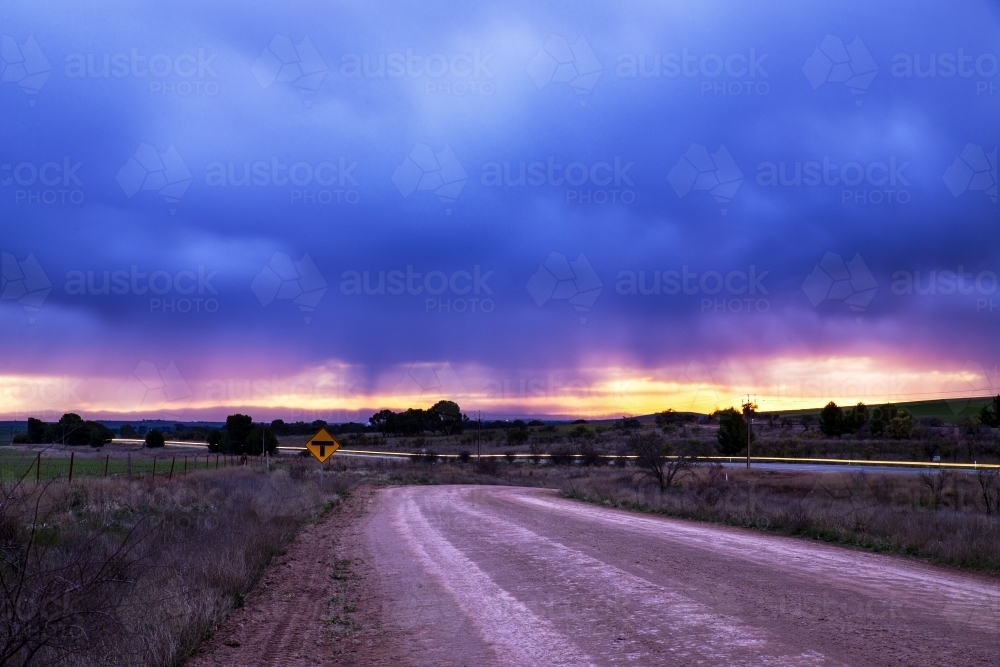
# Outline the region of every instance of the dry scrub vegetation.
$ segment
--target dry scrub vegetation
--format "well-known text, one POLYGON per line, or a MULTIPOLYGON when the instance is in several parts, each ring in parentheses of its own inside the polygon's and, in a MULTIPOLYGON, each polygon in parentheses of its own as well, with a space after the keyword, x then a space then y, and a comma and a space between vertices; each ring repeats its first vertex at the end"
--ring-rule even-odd
POLYGON ((350 487, 344 476, 328 475, 323 483, 296 466, 267 474, 247 469, 199 472, 178 479, 150 481, 88 480, 73 483, 17 484, 0 487, 0 665, 176 665, 183 661, 231 608, 240 605, 270 560, 279 553, 302 525, 343 496, 350 487))
MULTIPOLYGON (((739 470, 715 465, 696 466, 681 483, 661 493, 655 485, 626 472, 568 476, 560 486, 565 496, 612 506, 730 524, 846 544, 884 552, 916 556, 944 564, 1000 574, 1000 517, 987 506, 978 476, 970 473, 934 472, 921 475, 853 473, 807 473, 739 470)), ((992 505, 997 496, 988 496, 992 505)))

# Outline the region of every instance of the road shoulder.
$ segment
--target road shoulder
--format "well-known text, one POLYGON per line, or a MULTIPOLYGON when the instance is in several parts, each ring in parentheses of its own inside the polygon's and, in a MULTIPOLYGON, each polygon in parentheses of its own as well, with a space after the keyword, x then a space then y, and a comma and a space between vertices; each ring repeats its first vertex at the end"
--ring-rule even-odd
POLYGON ((243 606, 233 611, 215 632, 186 663, 187 667, 206 667, 218 665, 384 665, 393 661, 382 649, 386 643, 381 628, 382 601, 374 584, 372 562, 361 537, 368 512, 377 495, 373 489, 362 487, 354 490, 348 500, 302 530, 285 552, 272 563, 243 606))

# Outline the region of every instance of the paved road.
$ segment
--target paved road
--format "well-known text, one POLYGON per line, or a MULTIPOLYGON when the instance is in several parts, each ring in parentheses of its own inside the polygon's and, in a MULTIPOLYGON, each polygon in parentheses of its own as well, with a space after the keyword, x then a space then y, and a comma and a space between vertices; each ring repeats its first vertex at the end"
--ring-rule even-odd
POLYGON ((560 499, 551 491, 504 487, 397 487, 377 492, 358 533, 373 566, 372 595, 380 596, 382 623, 397 667, 433 665, 1000 665, 1000 587, 997 580, 954 572, 917 562, 738 529, 636 514, 560 499))
MULTIPOLYGON (((925 466, 894 466, 863 464, 813 463, 792 463, 752 462, 752 470, 767 470, 789 472, 833 473, 840 472, 852 473, 861 471, 871 474, 902 474, 917 475, 927 473, 933 473, 940 469, 946 470, 957 473, 976 474, 976 470, 972 468, 942 468, 930 463, 925 466)), ((745 462, 736 462, 730 463, 722 462, 726 468, 742 469, 746 468, 745 462)))

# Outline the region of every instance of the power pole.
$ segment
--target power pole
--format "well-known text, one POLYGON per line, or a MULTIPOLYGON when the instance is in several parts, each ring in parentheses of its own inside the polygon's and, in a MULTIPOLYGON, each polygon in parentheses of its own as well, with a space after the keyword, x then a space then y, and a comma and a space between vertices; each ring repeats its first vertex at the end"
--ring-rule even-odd
POLYGON ((482 420, 481 411, 478 411, 478 417, 477 440, 477 465, 481 465, 481 430, 482 420))
POLYGON ((747 470, 751 470, 751 461, 750 454, 752 434, 752 419, 753 413, 758 407, 751 399, 750 395, 748 393, 746 403, 742 405, 747 425, 747 445, 746 466, 747 470))

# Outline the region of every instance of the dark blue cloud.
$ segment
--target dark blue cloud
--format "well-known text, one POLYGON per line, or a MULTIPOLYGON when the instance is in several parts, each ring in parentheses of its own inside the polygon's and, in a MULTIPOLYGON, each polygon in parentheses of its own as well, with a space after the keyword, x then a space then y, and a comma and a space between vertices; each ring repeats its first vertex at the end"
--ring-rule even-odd
POLYGON ((726 4, 548 5, 369 4, 351 8, 312 3, 250 11, 237 3, 140 8, 42 3, 0 9, 4 60, 0 138, 0 249, 20 263, 32 252, 53 286, 36 313, 5 291, 0 325, 6 365, 28 375, 66 368, 120 375, 149 355, 175 361, 192 378, 219 368, 293 372, 332 361, 356 365, 374 378, 383 370, 421 360, 499 369, 565 369, 595 362, 654 369, 695 359, 755 356, 901 355, 919 365, 993 364, 1000 309, 996 151, 1000 136, 1000 22, 995 5, 981 1, 954 8, 931 3, 816 7, 780 2, 736 8, 726 4), (549 287, 529 289, 531 278, 559 255, 575 267, 549 287), (812 280, 818 267, 839 261, 848 273, 812 280), (906 289, 907 276, 927 282, 933 271, 936 290, 906 289), (577 296, 592 277, 601 283, 596 299, 577 296), (291 267, 276 280, 265 267, 291 267))

